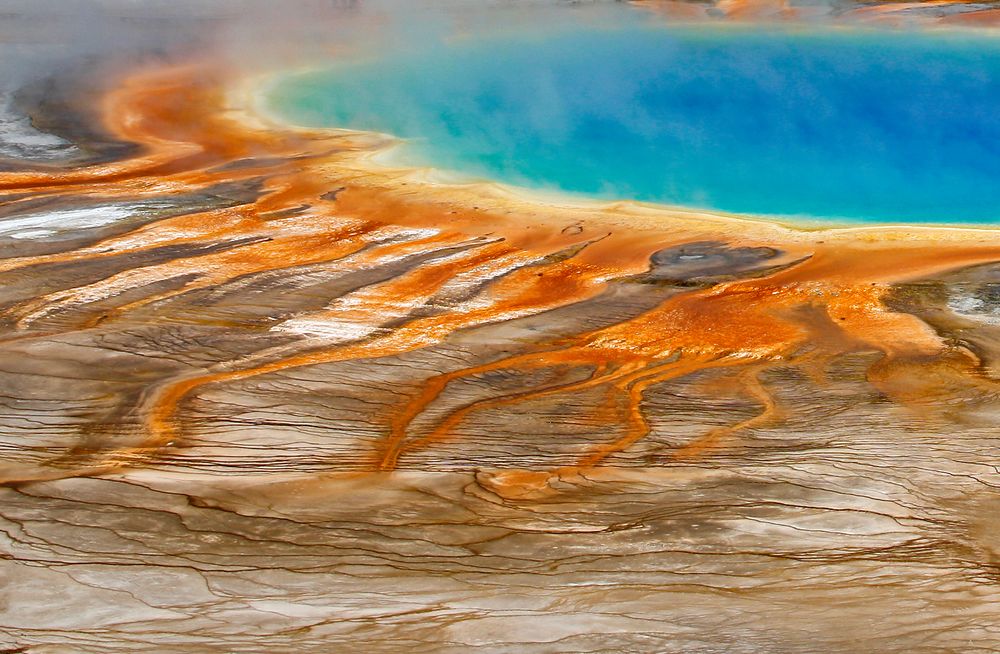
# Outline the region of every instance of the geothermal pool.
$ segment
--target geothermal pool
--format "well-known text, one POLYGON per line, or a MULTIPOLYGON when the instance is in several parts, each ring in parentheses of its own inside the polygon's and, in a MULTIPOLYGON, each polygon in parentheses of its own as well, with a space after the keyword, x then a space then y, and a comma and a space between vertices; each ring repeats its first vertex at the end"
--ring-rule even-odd
POLYGON ((524 187, 744 213, 818 220, 923 223, 1000 223, 1000 41, 966 34, 861 30, 774 30, 702 27, 668 28, 634 24, 604 29, 583 28, 541 38, 522 34, 415 50, 411 48, 281 78, 267 91, 267 110, 295 124, 381 131, 406 139, 397 160, 524 187))

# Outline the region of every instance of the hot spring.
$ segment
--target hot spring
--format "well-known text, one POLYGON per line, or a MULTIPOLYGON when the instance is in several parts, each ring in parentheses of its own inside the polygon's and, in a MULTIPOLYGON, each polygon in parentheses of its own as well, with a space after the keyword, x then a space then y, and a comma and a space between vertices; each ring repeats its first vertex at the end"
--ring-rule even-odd
POLYGON ((984 36, 854 30, 794 30, 629 25, 572 29, 547 38, 518 34, 402 49, 279 78, 266 93, 267 110, 294 124, 385 132, 403 139, 402 162, 456 172, 468 179, 487 179, 533 189, 555 190, 605 199, 627 199, 789 219, 909 223, 998 223, 1000 214, 1000 41, 984 36))

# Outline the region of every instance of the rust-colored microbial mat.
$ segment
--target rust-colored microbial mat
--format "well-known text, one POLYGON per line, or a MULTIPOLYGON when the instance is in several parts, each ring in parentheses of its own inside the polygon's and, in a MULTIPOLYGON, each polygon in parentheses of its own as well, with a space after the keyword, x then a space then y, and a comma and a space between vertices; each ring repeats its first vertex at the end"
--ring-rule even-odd
MULTIPOLYGON (((189 52, 101 69, 111 83, 57 90, 36 81, 8 107, 53 133, 4 150, 0 181, 0 646, 11 652, 332 652, 336 651, 671 652, 990 652, 1000 650, 1000 370, 1000 237, 994 229, 875 227, 804 229, 693 210, 536 200, 490 184, 443 185, 369 160, 389 138, 365 133, 297 129, 264 121, 239 100, 249 77, 223 48, 206 64, 189 52)), ((788 6, 721 2, 704 16, 799 15, 788 6)), ((691 20, 695 7, 645 1, 631 11, 691 20)), ((382 25, 384 14, 356 16, 358 2, 336 4, 325 17, 382 25)))

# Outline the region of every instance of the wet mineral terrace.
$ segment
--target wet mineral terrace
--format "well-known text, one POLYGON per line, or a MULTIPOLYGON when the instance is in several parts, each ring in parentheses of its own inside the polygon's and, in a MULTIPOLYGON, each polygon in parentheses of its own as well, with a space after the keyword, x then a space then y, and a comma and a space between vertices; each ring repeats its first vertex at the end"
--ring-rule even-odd
MULTIPOLYGON (((239 101, 248 76, 228 63, 157 56, 111 66, 55 68, 48 78, 19 81, 0 117, 0 635, 3 652, 464 652, 473 647, 500 652, 988 652, 1000 650, 1000 378, 1000 238, 994 230, 888 227, 812 230, 701 212, 636 205, 542 202, 487 183, 442 187, 411 171, 374 167, 368 158, 388 137, 295 129, 265 122, 239 101)), ((191 33, 184 54, 205 46, 189 19, 173 15, 126 29, 191 33)), ((40 39, 38 20, 21 14, 0 18, 6 41, 40 39)), ((379 24, 350 3, 341 3, 327 18, 379 24)))

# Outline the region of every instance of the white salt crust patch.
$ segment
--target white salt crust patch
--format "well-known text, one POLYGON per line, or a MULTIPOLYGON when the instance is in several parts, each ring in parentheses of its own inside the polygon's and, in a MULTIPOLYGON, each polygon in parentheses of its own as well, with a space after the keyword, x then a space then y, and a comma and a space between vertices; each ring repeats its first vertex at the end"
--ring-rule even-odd
POLYGON ((126 205, 105 205, 85 208, 33 213, 0 220, 0 237, 19 239, 31 239, 48 237, 63 231, 88 229, 100 227, 130 217, 135 214, 137 207, 126 205))
POLYGON ((984 300, 976 297, 965 295, 957 295, 950 298, 948 302, 948 307, 955 313, 963 317, 975 320, 984 323, 992 325, 1000 325, 1000 314, 996 307, 989 307, 984 300))

